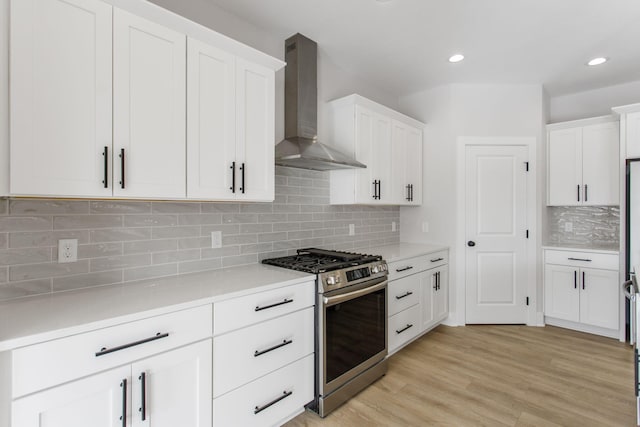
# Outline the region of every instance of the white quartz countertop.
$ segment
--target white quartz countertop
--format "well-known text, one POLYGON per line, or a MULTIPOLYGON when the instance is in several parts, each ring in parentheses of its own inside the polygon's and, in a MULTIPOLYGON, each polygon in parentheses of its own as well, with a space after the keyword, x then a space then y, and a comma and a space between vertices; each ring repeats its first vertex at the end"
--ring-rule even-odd
POLYGON ((261 264, 250 265, 141 281, 118 285, 113 285, 52 294, 9 301, 0 303, 0 352, 36 343, 180 310, 283 286, 296 284, 315 279, 314 275, 261 264))
POLYGON ((373 255, 381 255, 386 262, 389 263, 406 259, 422 255, 426 255, 440 251, 449 249, 448 246, 433 244, 398 243, 389 245, 367 248, 366 252, 373 255))
POLYGON ((612 246, 602 247, 601 248, 595 247, 586 247, 583 245, 579 245, 564 244, 560 245, 546 245, 542 246, 543 249, 558 250, 564 250, 581 252, 592 253, 598 253, 619 254, 619 250, 612 246))

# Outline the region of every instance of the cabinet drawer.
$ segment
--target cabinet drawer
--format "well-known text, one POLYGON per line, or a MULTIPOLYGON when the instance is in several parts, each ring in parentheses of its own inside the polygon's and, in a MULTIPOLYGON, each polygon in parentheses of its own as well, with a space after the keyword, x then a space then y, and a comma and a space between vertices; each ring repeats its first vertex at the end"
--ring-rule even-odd
POLYGON ((105 370, 212 336, 212 306, 208 305, 119 325, 69 337, 59 339, 14 350, 12 354, 13 364, 13 398, 18 397, 93 373, 105 370), (102 349, 106 350, 101 354, 102 349))
POLYGON ((389 352, 391 352, 416 336, 420 333, 420 327, 421 323, 420 319, 421 315, 419 305, 415 305, 389 318, 388 325, 388 338, 389 352))
POLYGON ((214 307, 214 335, 220 334, 290 313, 315 304, 315 280, 304 283, 257 293, 216 303, 214 307))
POLYGON ((448 250, 444 250, 427 255, 423 255, 399 261, 396 261, 389 264, 389 281, 394 280, 412 274, 432 268, 434 268, 448 263, 448 250))
POLYGON ((563 265, 579 267, 585 267, 601 269, 618 270, 619 268, 619 256, 616 254, 598 253, 574 251, 552 250, 545 250, 545 263, 550 264, 563 265))
POLYGON ((302 359, 246 385, 232 392, 213 400, 214 426, 269 426, 280 425, 287 418, 301 411, 304 405, 313 400, 314 359, 312 354, 302 359), (276 402, 269 406, 271 402, 276 402))
POLYGON ((388 315, 391 316, 416 304, 419 303, 420 297, 420 275, 414 273, 413 275, 401 278, 390 282, 388 286, 388 315))
POLYGON ((213 345, 214 350, 213 363, 214 368, 213 381, 214 397, 219 396, 255 379, 314 352, 314 311, 312 306, 307 309, 261 323, 236 331, 215 337, 213 345))

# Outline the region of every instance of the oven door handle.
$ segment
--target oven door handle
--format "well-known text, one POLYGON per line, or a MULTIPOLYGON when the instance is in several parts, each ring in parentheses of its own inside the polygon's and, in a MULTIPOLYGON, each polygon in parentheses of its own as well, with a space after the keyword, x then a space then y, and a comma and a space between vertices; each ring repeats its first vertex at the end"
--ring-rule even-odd
POLYGON ((359 297, 373 292, 377 291, 386 287, 388 283, 387 279, 383 279, 382 281, 378 283, 368 287, 351 292, 346 293, 342 294, 323 298, 324 305, 328 307, 342 303, 359 297))

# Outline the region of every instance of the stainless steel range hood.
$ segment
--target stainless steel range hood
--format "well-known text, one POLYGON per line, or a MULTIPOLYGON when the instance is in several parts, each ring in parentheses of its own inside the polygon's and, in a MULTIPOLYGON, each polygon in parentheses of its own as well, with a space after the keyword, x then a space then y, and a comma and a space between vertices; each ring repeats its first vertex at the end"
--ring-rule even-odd
POLYGON ((299 33, 285 40, 285 60, 287 64, 285 71, 285 139, 275 146, 275 164, 283 166, 324 171, 329 170, 353 168, 367 168, 363 164, 330 146, 317 141, 317 44, 299 33))

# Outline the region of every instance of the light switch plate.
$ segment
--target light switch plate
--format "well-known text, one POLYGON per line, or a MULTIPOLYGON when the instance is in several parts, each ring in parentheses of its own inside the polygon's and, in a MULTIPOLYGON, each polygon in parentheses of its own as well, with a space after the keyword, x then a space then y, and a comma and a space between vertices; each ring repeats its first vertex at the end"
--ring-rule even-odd
POLYGON ((355 224, 349 224, 349 236, 351 236, 355 235, 355 224))
POLYGON ((215 231, 211 232, 211 247, 214 248, 221 248, 222 246, 222 240, 221 231, 215 231))
POLYGON ((564 225, 564 231, 567 232, 572 232, 573 230, 573 223, 571 222, 566 222, 564 225))

